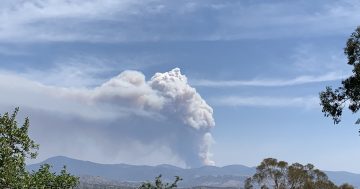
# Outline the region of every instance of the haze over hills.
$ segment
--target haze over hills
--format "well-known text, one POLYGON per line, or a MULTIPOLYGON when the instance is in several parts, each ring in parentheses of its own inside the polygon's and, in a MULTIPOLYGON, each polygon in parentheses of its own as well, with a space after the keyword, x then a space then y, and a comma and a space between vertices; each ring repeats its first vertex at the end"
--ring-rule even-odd
MULTIPOLYGON (((53 166, 53 171, 59 172, 65 164, 69 172, 78 176, 79 176, 82 183, 93 184, 99 184, 119 186, 126 186, 133 187, 137 186, 144 181, 151 181, 161 173, 163 176, 163 180, 169 182, 174 180, 174 176, 179 176, 184 179, 179 186, 182 187, 208 186, 215 187, 242 187, 244 180, 255 172, 255 167, 249 167, 241 165, 230 165, 222 167, 210 166, 206 166, 195 168, 185 169, 170 165, 164 164, 156 166, 117 164, 102 164, 68 158, 63 156, 56 156, 48 159, 40 163, 27 166, 28 170, 37 170, 41 164, 47 163, 53 166)), ((336 184, 349 183, 360 188, 360 174, 357 174, 346 172, 325 171, 331 180, 335 182, 336 184)))

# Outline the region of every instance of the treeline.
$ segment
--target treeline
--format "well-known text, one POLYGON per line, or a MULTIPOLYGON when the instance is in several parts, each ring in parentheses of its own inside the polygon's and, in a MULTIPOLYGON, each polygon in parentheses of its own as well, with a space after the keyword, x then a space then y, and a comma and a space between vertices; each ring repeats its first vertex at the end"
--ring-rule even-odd
POLYGON ((299 163, 295 163, 290 165, 284 161, 279 161, 273 158, 267 158, 262 161, 256 168, 256 172, 253 176, 248 178, 245 182, 244 188, 247 189, 259 188, 264 189, 354 189, 354 187, 346 183, 340 186, 336 186, 333 182, 329 180, 327 175, 323 172, 318 169, 315 169, 314 165, 311 164, 303 165, 299 163))
MULTIPOLYGON (((299 163, 294 163, 290 165, 284 161, 279 161, 273 158, 265 158, 256 168, 255 174, 245 180, 243 188, 248 189, 355 189, 352 185, 345 183, 339 186, 335 185, 322 170, 316 169, 314 165, 310 164, 303 165, 299 163)), ((161 175, 156 178, 154 183, 148 182, 142 184, 138 189, 170 189, 177 188, 177 183, 182 180, 180 177, 175 177, 175 181, 171 184, 167 183, 164 184, 161 180, 161 175)))

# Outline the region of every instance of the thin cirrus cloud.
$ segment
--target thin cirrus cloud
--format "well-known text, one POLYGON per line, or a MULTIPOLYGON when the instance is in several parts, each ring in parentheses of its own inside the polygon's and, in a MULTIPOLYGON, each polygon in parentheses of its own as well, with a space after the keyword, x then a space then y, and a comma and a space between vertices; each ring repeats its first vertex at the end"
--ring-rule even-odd
POLYGON ((349 75, 347 74, 335 72, 331 72, 326 74, 317 76, 313 76, 307 75, 296 77, 292 79, 264 79, 242 80, 194 80, 190 83, 195 86, 210 87, 239 87, 243 86, 264 87, 277 87, 290 86, 306 84, 323 82, 340 80, 345 78, 349 75))
POLYGON ((36 0, 24 1, 15 0, 11 1, 5 0, 0 7, 0 20, 2 24, 0 34, 0 40, 12 42, 57 41, 123 42, 134 41, 213 40, 229 40, 249 38, 272 38, 313 35, 325 35, 344 34, 355 26, 359 17, 357 13, 360 6, 359 2, 354 0, 340 1, 319 1, 280 2, 256 1, 256 3, 241 1, 214 1, 208 0, 199 2, 191 1, 171 1, 159 0, 149 1, 127 0, 123 1, 109 0, 68 1, 56 0, 46 0, 40 1, 36 0))
POLYGON ((223 96, 225 97, 220 97, 214 98, 209 100, 210 104, 217 106, 221 106, 242 107, 277 107, 281 108, 292 107, 299 107, 307 109, 311 109, 319 107, 319 100, 317 96, 295 97, 280 97, 258 96, 251 96, 253 97, 245 96, 223 96))
MULTIPOLYGON (((33 67, 32 64, 22 66, 20 70, 15 68, 0 69, 0 74, 15 74, 30 80, 39 81, 43 84, 54 86, 68 87, 87 88, 96 86, 101 84, 107 80, 109 75, 115 75, 123 70, 142 70, 148 67, 163 64, 163 62, 158 56, 146 55, 134 57, 119 56, 115 57, 95 56, 69 56, 63 55, 59 58, 55 58, 54 60, 48 60, 46 63, 50 68, 38 69, 33 67)), ((0 55, 2 50, 0 46, 0 55)))

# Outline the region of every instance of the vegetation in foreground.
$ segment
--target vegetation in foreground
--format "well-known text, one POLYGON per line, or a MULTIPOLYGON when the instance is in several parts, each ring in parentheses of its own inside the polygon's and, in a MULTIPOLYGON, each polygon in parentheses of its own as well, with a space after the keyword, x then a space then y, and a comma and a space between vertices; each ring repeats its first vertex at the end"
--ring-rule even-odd
POLYGON ((259 166, 256 167, 256 172, 253 176, 248 178, 245 182, 244 188, 247 189, 257 188, 266 189, 353 189, 354 187, 348 184, 344 184, 338 187, 332 182, 328 178, 326 174, 318 169, 315 169, 314 165, 311 164, 303 165, 299 163, 295 163, 290 165, 284 161, 279 161, 273 158, 267 158, 262 161, 259 166))
MULTIPOLYGON (((328 85, 325 90, 320 93, 320 99, 323 113, 325 117, 330 117, 334 120, 334 124, 338 124, 341 120, 343 109, 347 106, 349 110, 353 113, 359 112, 360 107, 360 25, 351 35, 347 41, 345 49, 344 47, 344 52, 348 60, 347 64, 353 67, 352 72, 353 74, 346 79, 342 81, 342 85, 334 90, 328 85)), ((360 124, 360 118, 354 123, 360 124)))
POLYGON ((161 179, 162 175, 159 175, 159 176, 155 178, 155 182, 154 184, 150 182, 146 182, 141 185, 138 189, 170 189, 177 188, 177 183, 183 179, 178 176, 175 176, 175 180, 174 182, 170 184, 171 183, 163 183, 163 181, 161 179))
POLYGON ((28 118, 25 118, 23 125, 19 128, 16 118, 19 108, 16 108, 12 115, 6 113, 0 117, 0 145, 1 149, 0 154, 0 188, 9 189, 45 189, 49 188, 60 189, 70 189, 75 187, 78 183, 78 178, 66 172, 66 167, 61 170, 60 174, 52 173, 50 170, 50 165, 46 164, 41 166, 41 168, 37 171, 28 172, 26 169, 25 159, 28 158, 35 159, 37 155, 38 146, 28 135, 28 131, 30 123, 28 118))

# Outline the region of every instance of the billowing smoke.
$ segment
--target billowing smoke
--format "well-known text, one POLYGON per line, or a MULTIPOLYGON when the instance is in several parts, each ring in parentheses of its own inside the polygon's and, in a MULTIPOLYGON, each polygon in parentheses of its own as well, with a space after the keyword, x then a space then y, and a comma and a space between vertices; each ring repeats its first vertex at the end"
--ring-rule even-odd
POLYGON ((213 142, 212 136, 209 131, 215 124, 212 114, 213 114, 213 110, 201 97, 187 82, 187 77, 181 74, 180 69, 176 68, 171 71, 164 73, 158 73, 154 75, 149 83, 151 87, 155 90, 159 91, 159 94, 164 97, 166 101, 163 111, 167 112, 171 114, 176 118, 183 122, 185 126, 190 126, 192 131, 200 133, 203 136, 199 144, 199 150, 198 154, 203 164, 208 165, 212 165, 216 164, 210 159, 211 154, 210 152, 210 147, 213 142))
MULTIPOLYGON (((141 111, 159 114, 172 123, 167 123, 166 127, 180 127, 173 130, 185 130, 178 133, 183 135, 178 137, 195 142, 193 144, 176 140, 179 144, 172 145, 171 148, 176 150, 177 145, 185 145, 181 148, 195 149, 188 151, 186 155, 178 154, 181 156, 185 156, 191 152, 190 154, 197 153, 202 163, 207 165, 211 165, 215 164, 210 159, 209 149, 213 140, 209 131, 215 124, 212 114, 213 110, 187 82, 186 76, 182 75, 178 67, 166 73, 157 73, 147 82, 143 74, 135 71, 126 71, 95 89, 92 95, 86 95, 92 98, 90 102, 97 103, 116 104, 121 107, 122 106, 131 107, 141 111), (187 145, 194 145, 190 146, 184 147, 187 145)), ((191 160, 185 157, 187 165, 197 165, 191 160)), ((138 132, 142 132, 140 126, 138 132)), ((159 129, 158 133, 163 132, 159 129)), ((155 138, 160 136, 151 136, 155 138)), ((145 125, 141 127, 147 127, 145 125)), ((172 134, 170 133, 163 134, 172 134)))
POLYGON ((156 73, 148 82, 142 73, 135 71, 125 71, 94 89, 64 88, 47 86, 37 83, 20 79, 22 84, 9 86, 7 82, 0 82, 0 87, 8 91, 0 95, 2 104, 14 101, 21 106, 33 112, 35 124, 34 135, 41 141, 40 145, 51 150, 53 154, 63 154, 85 159, 81 154, 91 155, 90 151, 97 154, 101 153, 105 156, 133 157, 138 156, 152 156, 157 157, 161 156, 161 152, 165 152, 172 157, 184 162, 188 166, 213 165, 210 150, 213 140, 210 130, 215 124, 213 116, 213 110, 188 83, 186 76, 182 75, 178 67, 166 73, 156 73), (20 101, 15 97, 25 93, 27 99, 20 101), (53 138, 65 137, 59 143, 53 138), (160 152, 160 156, 154 156, 152 152, 160 152), (93 147, 82 147, 87 144, 93 147), (47 118, 43 115, 46 111, 47 118))
POLYGON ((214 120, 212 116, 213 112, 212 108, 206 103, 196 91, 195 89, 188 85, 186 76, 182 75, 179 68, 175 68, 172 71, 164 73, 158 73, 154 75, 149 83, 152 89, 156 90, 160 95, 166 99, 166 107, 164 108, 166 112, 170 112, 173 114, 185 124, 192 127, 197 130, 208 130, 215 125, 214 120))

